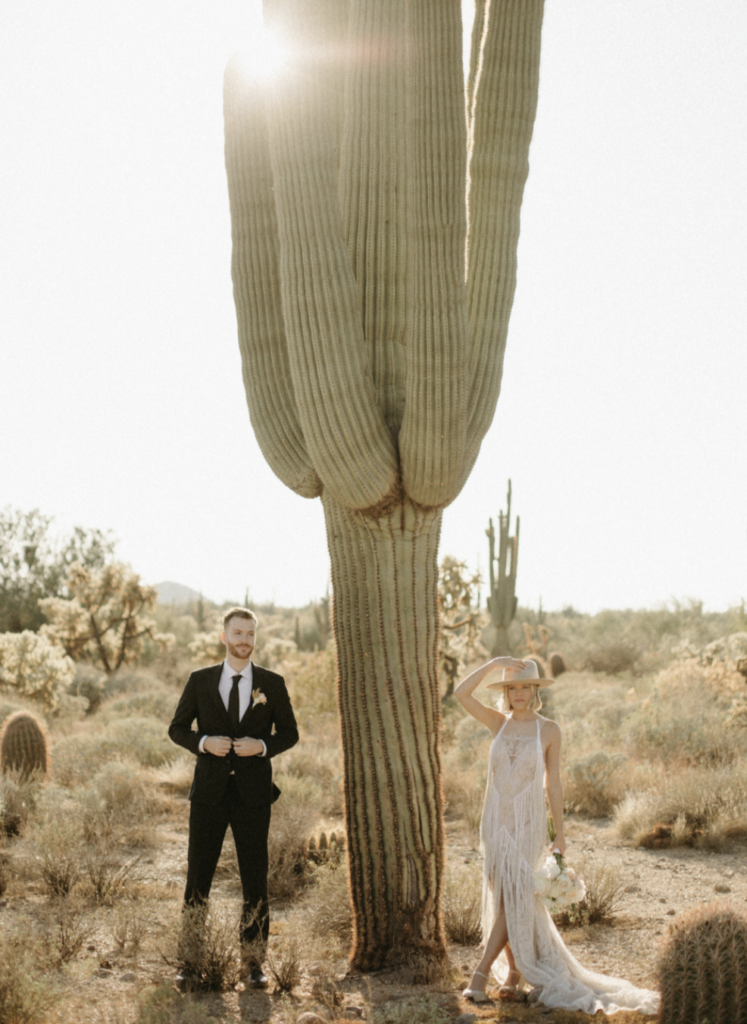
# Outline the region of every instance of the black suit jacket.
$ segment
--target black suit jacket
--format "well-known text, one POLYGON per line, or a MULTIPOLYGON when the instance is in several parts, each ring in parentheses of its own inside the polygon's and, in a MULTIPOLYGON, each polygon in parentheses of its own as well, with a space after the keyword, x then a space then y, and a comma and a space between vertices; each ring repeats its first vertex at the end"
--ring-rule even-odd
POLYGON ((199 752, 199 742, 203 736, 232 736, 232 728, 229 716, 219 692, 223 663, 193 672, 188 679, 169 728, 169 737, 177 743, 198 756, 189 799, 199 803, 213 803, 223 799, 231 771, 235 773, 237 788, 244 804, 256 806, 272 803, 280 794, 272 782, 271 758, 296 744, 299 737, 295 719, 283 677, 252 663, 252 692, 259 691, 267 700, 253 700, 241 720, 236 738, 249 737, 263 740, 267 749, 266 756, 240 757, 232 751, 225 757, 199 752), (191 727, 196 719, 197 731, 191 727))

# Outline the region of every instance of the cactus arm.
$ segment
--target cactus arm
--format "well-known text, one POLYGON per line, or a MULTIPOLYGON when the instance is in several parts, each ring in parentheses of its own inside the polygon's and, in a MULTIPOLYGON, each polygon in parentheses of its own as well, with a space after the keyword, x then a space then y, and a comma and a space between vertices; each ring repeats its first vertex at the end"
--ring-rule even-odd
POLYGON ((232 226, 232 269, 243 377, 252 426, 265 459, 282 482, 305 498, 321 494, 321 483, 310 461, 296 409, 282 316, 278 273, 279 263, 277 220, 275 211, 263 95, 261 85, 250 77, 240 58, 234 58, 226 68, 224 86, 225 152, 232 226))
POLYGON ((470 115, 470 138, 468 210, 467 303, 472 343, 469 365, 470 413, 464 469, 466 481, 479 451, 480 444, 492 420, 499 393, 508 324, 515 288, 521 200, 528 172, 528 154, 537 104, 543 0, 490 0, 486 7, 470 115))
POLYGON ((399 439, 403 481, 408 496, 421 507, 443 507, 459 492, 463 477, 462 467, 468 418, 465 377, 468 336, 464 283, 464 240, 466 233, 466 131, 460 9, 456 3, 435 3, 431 0, 415 0, 407 6, 409 53, 407 63, 407 183, 408 275, 409 281, 406 344, 405 412, 399 439))
POLYGON ((337 135, 334 113, 338 102, 330 102, 326 87, 329 80, 324 74, 324 40, 314 36, 328 20, 317 16, 324 3, 304 4, 296 0, 285 0, 272 6, 291 20, 294 34, 305 42, 301 54, 272 87, 268 123, 280 243, 280 272, 283 312, 297 410, 310 456, 325 488, 351 508, 366 509, 383 505, 398 491, 399 471, 396 449, 377 402, 369 367, 358 300, 358 288, 352 269, 339 205, 337 135))
POLYGON ((347 66, 339 181, 343 228, 358 289, 363 327, 377 401, 393 440, 398 438, 404 410, 404 354, 407 266, 406 191, 406 137, 399 128, 405 122, 406 105, 404 45, 405 31, 405 7, 397 0, 374 4, 357 2, 351 5, 350 38, 355 40, 356 59, 347 66))

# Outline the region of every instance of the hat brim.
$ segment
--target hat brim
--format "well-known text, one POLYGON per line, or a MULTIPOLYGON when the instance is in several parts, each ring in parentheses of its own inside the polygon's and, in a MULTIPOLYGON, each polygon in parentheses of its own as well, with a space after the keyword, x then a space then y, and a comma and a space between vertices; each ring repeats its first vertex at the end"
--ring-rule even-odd
POLYGON ((553 685, 557 681, 553 678, 544 677, 535 679, 516 679, 509 681, 502 681, 485 684, 487 689, 493 689, 497 690, 507 686, 525 683, 532 685, 536 685, 541 688, 553 685))

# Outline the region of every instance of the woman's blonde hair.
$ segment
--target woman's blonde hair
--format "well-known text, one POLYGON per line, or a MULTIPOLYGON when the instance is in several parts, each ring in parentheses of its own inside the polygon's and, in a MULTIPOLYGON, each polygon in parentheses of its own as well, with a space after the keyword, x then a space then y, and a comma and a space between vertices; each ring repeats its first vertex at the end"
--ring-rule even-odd
MULTIPOLYGON (((499 700, 498 710, 507 715, 511 713, 512 709, 509 699, 508 691, 510 685, 515 685, 520 684, 523 680, 517 680, 516 683, 507 684, 502 687, 501 696, 499 700)), ((539 684, 532 683, 532 697, 527 706, 527 710, 532 711, 539 711, 542 707, 542 701, 539 692, 539 684)))

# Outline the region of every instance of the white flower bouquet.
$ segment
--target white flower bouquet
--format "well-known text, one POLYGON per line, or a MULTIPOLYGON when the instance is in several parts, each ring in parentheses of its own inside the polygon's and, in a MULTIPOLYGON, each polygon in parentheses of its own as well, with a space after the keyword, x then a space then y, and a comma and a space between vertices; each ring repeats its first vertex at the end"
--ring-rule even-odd
POLYGON ((586 895, 586 888, 583 880, 579 878, 573 868, 567 866, 562 856, 557 852, 548 855, 543 864, 534 871, 534 893, 551 913, 580 903, 586 895))

